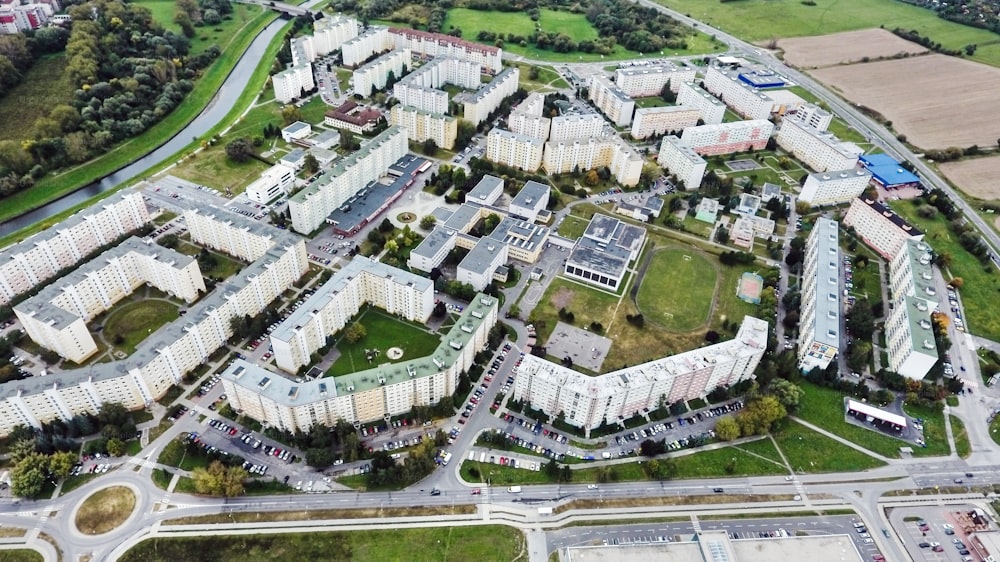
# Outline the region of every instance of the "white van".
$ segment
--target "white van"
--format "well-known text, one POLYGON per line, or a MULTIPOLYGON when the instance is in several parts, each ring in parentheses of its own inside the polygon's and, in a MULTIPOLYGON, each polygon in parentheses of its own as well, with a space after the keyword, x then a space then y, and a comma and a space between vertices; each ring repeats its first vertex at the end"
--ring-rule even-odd
POLYGON ((512 487, 508 487, 507 491, 512 494, 521 493, 521 486, 510 486, 512 487))

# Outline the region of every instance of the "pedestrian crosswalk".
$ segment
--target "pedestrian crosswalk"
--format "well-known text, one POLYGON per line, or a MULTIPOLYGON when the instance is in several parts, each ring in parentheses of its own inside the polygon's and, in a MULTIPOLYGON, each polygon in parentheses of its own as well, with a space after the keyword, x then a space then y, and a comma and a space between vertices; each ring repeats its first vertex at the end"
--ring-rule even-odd
POLYGON ((691 515, 692 528, 696 534, 700 534, 702 530, 700 523, 696 515, 691 515))

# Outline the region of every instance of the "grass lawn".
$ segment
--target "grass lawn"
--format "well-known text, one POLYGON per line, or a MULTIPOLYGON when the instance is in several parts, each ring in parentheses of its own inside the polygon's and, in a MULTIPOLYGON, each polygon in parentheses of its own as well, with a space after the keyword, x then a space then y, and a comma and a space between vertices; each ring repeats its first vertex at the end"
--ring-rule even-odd
POLYGON ((83 473, 77 476, 69 476, 64 481, 61 490, 61 495, 64 495, 72 491, 99 476, 98 474, 90 473, 83 473))
MULTIPOLYGON (((840 392, 813 384, 805 380, 796 383, 805 391, 796 415, 802 419, 829 431, 874 452, 890 458, 899 458, 899 447, 909 446, 916 447, 912 444, 848 423, 845 419, 845 412, 843 406, 843 396, 840 392)), ((914 448, 915 453, 920 448, 914 448)))
POLYGON ((873 306, 882 301, 881 282, 879 269, 877 259, 871 258, 866 267, 859 267, 855 265, 853 269, 853 288, 851 292, 854 296, 862 298, 868 298, 873 306))
POLYGON ((881 466, 885 463, 840 443, 789 419, 774 438, 794 470, 809 473, 832 472, 854 472, 881 466))
POLYGON ((43 562, 44 560, 43 556, 37 551, 29 549, 15 549, 13 550, 3 550, 3 559, 7 562, 43 562))
POLYGON ((405 361, 430 355, 440 343, 440 336, 429 332, 422 328, 410 323, 396 319, 374 308, 369 308, 358 320, 366 329, 367 335, 358 342, 351 344, 341 338, 336 345, 341 355, 327 372, 327 376, 339 376, 370 368, 382 363, 405 361), (391 362, 385 355, 385 351, 391 347, 401 347, 404 353, 400 359, 391 362), (368 362, 365 355, 365 349, 377 349, 382 352, 372 364, 368 362))
POLYGON ((557 231, 559 235, 569 239, 579 239, 585 231, 590 221, 571 215, 567 215, 564 219, 557 231))
POLYGON ((561 307, 573 312, 575 318, 574 325, 586 326, 594 322, 600 323, 607 329, 611 324, 620 299, 616 296, 559 276, 550 283, 541 300, 530 315, 530 321, 534 323, 540 340, 546 340, 551 334, 559 320, 558 313, 561 307))
MULTIPOLYGON (((223 53, 205 73, 182 103, 164 119, 141 135, 117 146, 105 155, 85 164, 59 174, 44 177, 32 189, 20 192, 4 199, 4 205, 0 212, 0 220, 4 220, 40 206, 121 168, 149 151, 149 147, 158 145, 173 136, 198 115, 218 91, 221 85, 247 47, 263 28, 277 16, 263 8, 239 4, 234 6, 234 18, 223 23, 219 32, 212 30, 213 40, 197 40, 192 43, 192 53, 205 48, 214 42, 219 44, 223 53)), ((243 93, 226 119, 210 132, 209 136, 226 126, 262 88, 268 74, 269 66, 262 65, 257 68, 243 93)), ((0 239, 1 246, 44 229, 91 203, 84 203, 19 232, 0 239)), ((283 35, 279 33, 263 58, 273 57, 283 44, 283 35)), ((175 162, 179 155, 166 159, 158 168, 165 167, 175 162)), ((109 196, 113 192, 105 192, 101 197, 109 196)))
POLYGON ((220 142, 215 145, 207 148, 196 155, 186 158, 169 173, 173 175, 192 182, 214 188, 223 192, 228 188, 236 195, 242 193, 247 185, 259 178, 261 173, 269 167, 262 162, 253 158, 243 163, 237 163, 227 158, 225 151, 225 143, 220 142))
POLYGON ((653 97, 649 97, 637 98, 634 100, 637 107, 641 108, 664 107, 672 105, 664 101, 661 97, 655 96, 653 97))
POLYGON ((196 468, 207 468, 209 462, 207 457, 201 454, 190 454, 186 451, 185 446, 182 440, 179 438, 173 440, 165 446, 159 457, 158 462, 164 465, 171 466, 185 470, 190 471, 196 468))
POLYGON ((996 416, 990 424, 989 429, 990 434, 993 440, 1000 446, 1000 416, 996 416))
POLYGON ((80 505, 75 518, 75 525, 80 532, 86 535, 97 535, 107 533, 120 525, 130 516, 136 506, 136 497, 132 490, 123 486, 115 486, 103 489, 91 495, 80 505))
MULTIPOLYGON (((213 264, 208 267, 202 267, 201 272, 203 277, 211 277, 224 280, 229 278, 235 275, 246 266, 240 261, 210 249, 209 251, 215 259, 213 264)), ((182 240, 180 240, 175 250, 180 253, 191 256, 197 256, 202 252, 202 247, 196 245, 182 240)))
POLYGON ((950 48, 959 49, 970 43, 986 43, 996 41, 998 36, 987 31, 951 22, 938 17, 933 11, 893 0, 818 0, 814 6, 791 1, 746 0, 721 6, 714 0, 657 0, 662 4, 746 40, 763 43, 773 38, 823 35, 839 32, 877 27, 915 29, 950 48))
POLYGON ((949 416, 955 443, 956 453, 963 458, 967 458, 971 453, 971 445, 967 431, 962 420, 954 416, 949 416))
MULTIPOLYGON (((463 8, 454 8, 449 10, 441 31, 447 33, 453 28, 461 29, 463 38, 476 42, 479 31, 485 31, 511 33, 527 37, 535 30, 535 24, 525 12, 480 11, 463 8)), ((598 39, 598 32, 586 19, 585 15, 546 9, 541 9, 538 23, 542 30, 549 33, 565 33, 575 42, 598 39)), ((577 52, 563 53, 540 49, 530 44, 524 47, 507 42, 502 48, 506 51, 532 59, 559 62, 592 62, 596 61, 641 58, 639 53, 616 46, 614 52, 604 57, 598 54, 577 52)), ((676 54, 700 54, 718 51, 722 44, 699 32, 695 32, 686 39, 688 46, 687 50, 658 53, 643 53, 642 57, 649 57, 676 54)))
MULTIPOLYGON (((716 299, 715 307, 712 313, 711 329, 716 329, 726 320, 734 320, 741 323, 745 315, 756 315, 757 307, 736 297, 736 290, 740 276, 747 271, 755 271, 760 269, 760 265, 742 266, 724 266, 720 265, 719 271, 720 277, 719 288, 716 299)), ((773 323, 774 319, 764 319, 773 323)))
POLYGON ((717 267, 713 260, 691 249, 679 248, 657 249, 649 261, 648 269, 642 278, 637 297, 638 306, 647 320, 661 325, 672 331, 689 331, 702 326, 707 322, 714 294, 719 290, 717 267))
POLYGON ((979 336, 994 340, 1000 339, 1000 307, 993 306, 1000 291, 1000 275, 996 274, 992 266, 984 266, 961 246, 956 237, 948 228, 946 219, 939 212, 934 219, 924 219, 916 214, 917 205, 912 201, 892 201, 890 205, 899 215, 925 232, 925 241, 939 254, 944 253, 951 254, 952 262, 949 268, 950 274, 955 277, 960 277, 965 281, 961 290, 968 329, 973 333, 979 336))
POLYGON ((232 536, 212 536, 187 538, 154 539, 141 542, 122 556, 121 562, 173 562, 177 560, 201 560, 209 551, 214 562, 250 562, 278 560, 349 560, 356 562, 410 561, 456 562, 469 560, 506 562, 522 558, 525 540, 521 531, 508 526, 492 525, 488 526, 466 526, 379 530, 368 530, 361 532, 316 532, 312 533, 232 536))
POLYGON ((677 478, 702 478, 736 476, 758 476, 788 473, 770 439, 765 439, 741 445, 736 445, 714 450, 701 452, 676 458, 677 470, 677 478))
POLYGON ((519 77, 519 85, 530 92, 548 92, 560 89, 568 89, 570 86, 559 74, 550 68, 522 63, 514 63, 513 66, 517 66, 520 70, 519 77), (537 68, 538 77, 534 79, 529 77, 532 68, 537 68))
MULTIPOLYGON (((133 4, 147 8, 152 14, 154 20, 159 23, 165 28, 180 34, 180 26, 174 23, 174 15, 177 10, 176 2, 169 0, 135 0, 133 4)), ((199 34, 204 32, 206 28, 203 27, 195 29, 199 34)))
POLYGON ((5 123, 0 129, 0 140, 11 140, 20 141, 26 138, 36 119, 48 115, 54 104, 72 104, 74 87, 72 83, 64 74, 67 58, 62 54, 45 55, 36 61, 19 84, 0 100, 0 122, 5 123))
POLYGON ((104 322, 104 338, 109 343, 131 355, 137 345, 161 326, 179 318, 178 307, 175 303, 159 300, 139 300, 124 305, 113 310, 104 322))
POLYGON ((948 443, 943 412, 919 407, 909 404, 905 404, 904 409, 910 416, 923 419, 923 433, 927 448, 914 447, 914 456, 941 456, 950 454, 950 447, 948 443))

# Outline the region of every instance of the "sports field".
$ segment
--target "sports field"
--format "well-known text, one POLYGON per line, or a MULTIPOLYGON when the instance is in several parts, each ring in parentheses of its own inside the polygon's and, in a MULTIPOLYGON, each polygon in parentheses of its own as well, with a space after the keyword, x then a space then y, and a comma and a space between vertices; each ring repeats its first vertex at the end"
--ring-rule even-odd
POLYGON ((648 321, 661 325, 669 330, 683 332, 704 326, 707 322, 718 283, 717 269, 711 261, 694 249, 680 248, 667 248, 658 251, 651 257, 648 267, 642 278, 637 297, 638 307, 648 321))
POLYGON ((778 44, 784 52, 784 58, 787 63, 802 68, 814 68, 861 61, 866 57, 872 60, 882 57, 891 57, 899 53, 913 54, 927 52, 926 48, 901 38, 889 31, 882 29, 867 29, 812 37, 806 37, 782 39, 778 44))
POLYGON ((395 318, 377 309, 371 308, 362 314, 358 321, 366 328, 367 336, 355 343, 349 343, 338 333, 339 340, 336 347, 342 354, 333 364, 327 372, 327 376, 340 376, 375 367, 381 364, 399 362, 430 355, 440 343, 440 337, 412 324, 395 318), (400 347, 404 354, 397 360, 390 360, 385 354, 390 347, 400 347), (378 350, 379 354, 370 363, 367 359, 365 350, 378 350))

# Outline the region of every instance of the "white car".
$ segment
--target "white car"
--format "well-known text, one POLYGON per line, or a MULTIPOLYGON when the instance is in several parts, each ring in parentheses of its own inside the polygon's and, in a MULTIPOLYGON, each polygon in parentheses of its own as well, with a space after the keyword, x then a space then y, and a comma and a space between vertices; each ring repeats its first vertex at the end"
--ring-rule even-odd
POLYGON ((589 484, 587 487, 587 489, 591 490, 595 490, 599 488, 598 484, 589 484))

